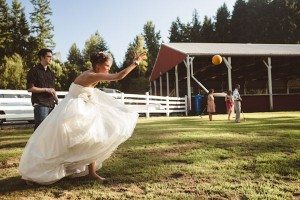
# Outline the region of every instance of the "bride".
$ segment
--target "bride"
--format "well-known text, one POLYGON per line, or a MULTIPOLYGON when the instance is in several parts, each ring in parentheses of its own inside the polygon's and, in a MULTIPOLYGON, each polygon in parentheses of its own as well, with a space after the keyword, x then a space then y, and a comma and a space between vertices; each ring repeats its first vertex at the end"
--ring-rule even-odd
POLYGON ((35 182, 41 184, 51 184, 66 176, 76 177, 88 175, 92 178, 99 180, 105 179, 97 174, 96 170, 100 168, 103 161, 108 158, 117 147, 131 136, 137 122, 138 114, 110 96, 99 90, 93 87, 99 82, 104 81, 113 81, 122 79, 137 66, 140 62, 146 58, 144 54, 137 56, 132 64, 123 70, 115 74, 108 74, 113 61, 111 54, 104 52, 101 52, 91 55, 92 69, 86 71, 79 75, 70 86, 68 94, 38 127, 30 138, 23 152, 20 162, 19 171, 23 178, 28 183, 35 182))

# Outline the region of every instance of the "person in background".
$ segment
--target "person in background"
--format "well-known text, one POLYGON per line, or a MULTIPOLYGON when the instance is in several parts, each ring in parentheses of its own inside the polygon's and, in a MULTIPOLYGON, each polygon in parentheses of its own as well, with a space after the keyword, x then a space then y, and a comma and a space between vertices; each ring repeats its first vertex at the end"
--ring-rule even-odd
POLYGON ((233 110, 234 104, 233 95, 232 97, 232 92, 233 91, 229 90, 226 95, 225 98, 227 112, 228 116, 228 120, 230 120, 231 114, 233 110))
POLYGON ((216 112, 215 107, 214 99, 213 92, 214 94, 214 89, 210 89, 209 92, 207 99, 207 111, 209 115, 209 120, 212 121, 212 114, 216 112))
POLYGON ((240 123, 240 118, 241 108, 241 104, 242 98, 241 98, 239 93, 240 87, 240 85, 238 84, 235 85, 235 90, 233 92, 234 108, 236 114, 235 118, 235 122, 238 123, 240 123))
POLYGON ((32 105, 34 106, 34 118, 35 122, 34 131, 48 115, 54 107, 57 102, 57 98, 55 89, 55 75, 53 71, 49 67, 52 60, 52 50, 44 48, 46 49, 41 49, 38 53, 38 55, 40 62, 35 66, 30 69, 27 75, 27 90, 32 93, 31 98, 32 105))

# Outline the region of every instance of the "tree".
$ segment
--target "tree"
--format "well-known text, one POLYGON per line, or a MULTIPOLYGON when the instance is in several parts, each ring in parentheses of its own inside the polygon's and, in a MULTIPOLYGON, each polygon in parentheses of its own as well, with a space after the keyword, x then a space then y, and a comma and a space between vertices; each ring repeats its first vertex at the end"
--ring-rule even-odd
POLYGON ((22 59, 20 55, 16 54, 14 54, 10 57, 5 56, 4 59, 3 65, 0 66, 0 72, 1 76, 0 83, 0 88, 9 89, 25 89, 25 72, 22 59))
MULTIPOLYGON (((136 56, 142 53, 147 53, 147 51, 145 47, 145 40, 143 36, 142 35, 138 35, 134 40, 134 42, 130 44, 125 55, 125 59, 123 63, 123 68, 129 66, 133 61, 136 56)), ((147 69, 148 64, 145 60, 144 62, 141 62, 138 67, 133 70, 135 72, 129 74, 129 76, 136 76, 134 77, 144 76, 147 69)))
POLYGON ((83 57, 80 51, 80 50, 75 43, 73 43, 70 48, 69 51, 67 58, 68 61, 62 65, 62 72, 60 77, 58 78, 60 82, 60 85, 61 89, 67 91, 69 88, 71 84, 80 73, 83 69, 83 63, 84 65, 83 57))
POLYGON ((219 8, 218 9, 216 14, 215 33, 215 42, 230 42, 230 14, 227 7, 225 3, 219 8))
POLYGON ((17 53, 23 57, 27 56, 28 50, 28 41, 30 33, 28 22, 27 22, 25 14, 24 9, 21 4, 18 0, 13 0, 12 5, 12 23, 11 30, 13 34, 12 35, 12 41, 10 48, 12 52, 13 53, 17 53))
POLYGON ((83 59, 83 57, 80 51, 80 50, 74 42, 69 50, 69 55, 68 53, 67 59, 69 63, 69 64, 77 66, 78 69, 81 69, 82 72, 84 62, 83 59))
POLYGON ((85 42, 85 44, 83 52, 84 66, 83 70, 89 69, 91 66, 90 59, 90 55, 95 52, 103 51, 107 51, 108 49, 108 48, 105 41, 104 40, 100 35, 98 31, 96 31, 95 34, 91 35, 89 39, 85 42))
POLYGON ((156 60, 157 55, 159 50, 160 44, 160 38, 161 40, 160 32, 155 32, 155 26, 153 22, 152 21, 148 21, 144 26, 144 31, 143 35, 145 39, 146 46, 148 54, 147 58, 148 68, 146 74, 147 78, 149 76, 152 70, 156 60))
POLYGON ((209 18, 206 16, 205 15, 203 22, 203 23, 200 34, 201 34, 201 41, 199 42, 213 42, 214 38, 214 26, 212 22, 211 18, 209 18))
POLYGON ((69 91, 68 90, 71 84, 80 73, 79 67, 75 64, 70 64, 72 63, 68 62, 64 64, 64 67, 62 67, 62 72, 61 77, 59 77, 61 81, 60 82, 61 90, 65 91, 69 91))
MULTIPOLYGON (((147 69, 147 65, 148 65, 146 61, 140 63, 138 67, 136 68, 128 75, 122 80, 120 82, 122 91, 132 93, 143 93, 147 91, 148 91, 149 83, 148 79, 145 77, 145 73, 147 69)), ((145 47, 145 40, 143 36, 142 35, 138 35, 134 40, 134 42, 129 44, 129 46, 126 52, 124 61, 121 70, 133 63, 133 61, 136 55, 138 55, 142 53, 147 53, 147 51, 145 47)))
POLYGON ((54 72, 56 78, 55 83, 56 90, 61 90, 63 84, 62 84, 65 80, 63 78, 62 73, 63 75, 63 70, 62 66, 63 64, 58 60, 53 60, 50 65, 50 69, 54 72))
POLYGON ((4 58, 4 56, 8 54, 8 50, 7 47, 12 41, 12 33, 10 29, 11 27, 11 17, 9 12, 9 8, 5 0, 0 0, 0 64, 1 64, 4 58))
POLYGON ((296 3, 296 1, 286 0, 273 0, 273 1, 269 3, 269 10, 268 14, 269 14, 268 20, 269 22, 267 25, 267 32, 268 34, 265 40, 266 42, 271 43, 294 43, 298 41, 299 41, 299 36, 298 38, 294 37, 297 35, 297 26, 299 26, 299 24, 297 24, 297 18, 296 18, 300 13, 299 9, 297 14, 296 3))
POLYGON ((191 42, 191 30, 192 28, 190 23, 184 24, 185 23, 181 23, 179 24, 181 37, 182 38, 182 42, 191 42))
POLYGON ((192 42, 201 42, 201 22, 200 22, 197 10, 194 10, 193 14, 193 18, 191 27, 190 36, 191 37, 190 40, 192 42))
MULTIPOLYGON (((104 87, 115 88, 120 89, 120 83, 116 81, 111 81, 109 82, 101 83, 100 82, 99 87, 104 87)), ((117 65, 115 61, 114 55, 113 55, 110 51, 109 54, 110 52, 113 58, 113 62, 112 65, 110 69, 110 73, 115 73, 119 71, 119 67, 117 65)))
POLYGON ((296 25, 296 29, 295 38, 295 43, 300 44, 300 1, 296 1, 294 5, 293 6, 293 16, 291 17, 294 17, 296 25))
POLYGON ((35 35, 36 42, 37 46, 35 52, 36 52, 42 48, 49 48, 53 49, 55 46, 55 44, 53 40, 53 36, 52 32, 54 28, 49 18, 52 14, 52 12, 50 6, 50 0, 30 0, 33 6, 33 11, 30 16, 32 25, 32 31, 35 35))
POLYGON ((248 38, 247 36, 249 31, 250 31, 247 27, 247 13, 248 11, 246 2, 243 0, 237 0, 235 3, 234 8, 232 14, 231 22, 230 26, 231 38, 232 36, 231 42, 240 43, 246 43, 248 42, 248 38))
POLYGON ((30 35, 28 39, 28 47, 27 52, 29 53, 27 53, 25 62, 26 64, 26 68, 29 69, 34 66, 38 61, 39 63, 39 59, 37 54, 39 50, 38 48, 38 44, 36 38, 34 36, 30 35))
POLYGON ((169 41, 172 42, 181 42, 182 40, 180 28, 180 24, 181 24, 179 17, 178 16, 175 22, 172 22, 170 29, 169 33, 170 31, 169 41))
POLYGON ((177 17, 175 22, 172 22, 171 27, 169 33, 170 31, 170 38, 169 36, 170 42, 190 42, 191 40, 190 33, 191 35, 191 27, 190 23, 185 24, 180 21, 179 17, 177 17))
POLYGON ((90 58, 91 53, 102 51, 107 51, 108 49, 108 48, 105 41, 104 40, 101 36, 97 30, 95 33, 96 34, 91 35, 89 39, 85 42, 85 44, 83 52, 84 61, 88 61, 90 58))
POLYGON ((268 34, 267 32, 268 18, 273 14, 269 13, 268 6, 269 0, 249 0, 247 4, 248 10, 247 14, 246 12, 247 20, 246 26, 247 28, 247 33, 246 37, 248 38, 248 42, 255 43, 264 43, 268 34))

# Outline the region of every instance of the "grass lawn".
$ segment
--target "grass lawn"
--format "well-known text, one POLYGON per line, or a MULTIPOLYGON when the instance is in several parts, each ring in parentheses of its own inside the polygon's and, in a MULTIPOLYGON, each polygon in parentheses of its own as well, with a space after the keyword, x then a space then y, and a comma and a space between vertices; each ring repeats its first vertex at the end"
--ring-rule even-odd
POLYGON ((28 186, 21 180, 17 170, 18 162, 24 147, 33 130, 32 129, 0 130, 0 199, 52 199, 56 198, 63 199, 242 199, 300 199, 300 112, 278 112, 274 113, 245 113, 247 121, 239 124, 227 121, 227 115, 213 115, 214 121, 210 122, 207 117, 155 117, 148 119, 140 119, 132 137, 118 148, 116 152, 108 160, 103 163, 103 167, 98 173, 107 178, 107 182, 103 183, 97 182, 84 177, 75 179, 65 178, 51 186, 28 186))

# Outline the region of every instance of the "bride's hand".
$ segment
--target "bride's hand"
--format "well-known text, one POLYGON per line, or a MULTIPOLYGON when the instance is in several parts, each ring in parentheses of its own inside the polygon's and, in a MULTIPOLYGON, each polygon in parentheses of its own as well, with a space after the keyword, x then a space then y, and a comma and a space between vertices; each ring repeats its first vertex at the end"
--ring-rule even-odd
POLYGON ((147 59, 147 55, 146 54, 148 53, 145 52, 138 55, 135 55, 134 61, 136 61, 140 63, 141 62, 147 59))

